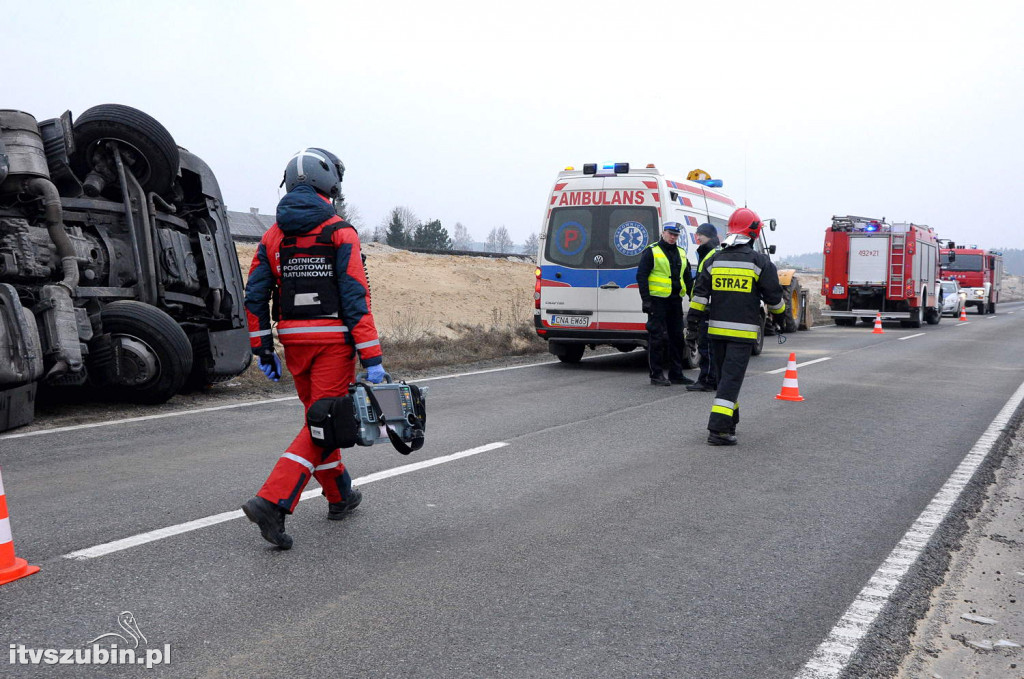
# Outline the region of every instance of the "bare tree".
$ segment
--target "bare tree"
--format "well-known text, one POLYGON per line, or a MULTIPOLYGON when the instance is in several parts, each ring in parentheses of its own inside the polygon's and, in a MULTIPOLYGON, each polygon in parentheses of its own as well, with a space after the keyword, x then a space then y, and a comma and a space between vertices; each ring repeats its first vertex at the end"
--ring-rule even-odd
POLYGON ((351 224, 356 227, 357 231, 362 232, 364 225, 361 213, 357 206, 353 204, 346 204, 346 214, 342 217, 351 224))
POLYGON ((524 254, 533 255, 537 253, 539 246, 539 235, 535 232, 529 235, 524 242, 523 249, 524 254))
POLYGON ((489 251, 499 253, 506 253, 510 252, 513 245, 513 242, 506 227, 502 225, 498 227, 492 228, 488 235, 486 243, 489 251))
POLYGON ((452 230, 451 234, 452 248, 458 250, 468 250, 473 240, 466 227, 460 222, 456 222, 452 230))

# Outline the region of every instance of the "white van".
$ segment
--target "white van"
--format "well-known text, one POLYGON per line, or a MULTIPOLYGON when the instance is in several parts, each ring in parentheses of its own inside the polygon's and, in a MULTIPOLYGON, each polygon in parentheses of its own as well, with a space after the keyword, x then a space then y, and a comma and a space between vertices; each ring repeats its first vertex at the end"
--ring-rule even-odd
MULTIPOLYGON (((697 265, 695 232, 698 225, 710 221, 724 238, 729 217, 736 207, 734 201, 716 188, 722 185, 697 169, 689 174, 694 180, 668 178, 652 164, 642 169, 631 169, 628 163, 586 164, 581 171, 571 167, 560 172, 549 197, 537 260, 535 295, 535 325, 538 335, 548 341, 548 350, 563 362, 574 363, 582 358, 586 346, 610 345, 624 352, 647 346, 646 315, 641 312, 641 302, 636 282, 636 268, 643 250, 659 240, 663 223, 677 222, 681 230, 679 245, 687 250, 687 257, 694 271, 697 265)), ((684 353, 684 368, 696 367, 698 358, 696 351, 684 353)), ((688 309, 689 300, 684 298, 684 307, 688 309)))

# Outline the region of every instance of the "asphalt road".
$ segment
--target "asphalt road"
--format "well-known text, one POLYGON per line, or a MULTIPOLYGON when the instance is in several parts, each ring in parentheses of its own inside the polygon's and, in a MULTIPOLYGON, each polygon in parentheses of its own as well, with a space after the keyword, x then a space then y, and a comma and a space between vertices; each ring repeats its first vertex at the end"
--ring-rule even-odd
POLYGON ((507 445, 362 484, 365 502, 349 520, 329 523, 322 497, 304 500, 287 522, 296 546, 287 553, 271 548, 245 518, 235 518, 91 558, 67 558, 79 550, 235 510, 255 492, 300 425, 300 405, 290 401, 0 440, 0 458, 18 555, 43 568, 37 575, 0 587, 0 641, 33 649, 82 647, 101 634, 118 631, 117 614, 131 611, 145 640, 139 648, 171 648, 171 663, 155 668, 20 665, 0 656, 0 676, 381 677, 793 677, 1024 380, 1024 304, 1002 304, 994 317, 971 315, 966 325, 949 318, 920 330, 823 327, 790 336, 782 347, 769 337, 762 357, 753 358, 741 396, 740 446, 707 448, 705 426, 712 395, 648 385, 644 353, 601 356, 572 367, 557 363, 429 381, 429 422, 426 448, 405 458, 386 446, 356 449, 344 457, 356 478, 497 443, 507 445), (798 373, 802 404, 775 400, 790 351, 803 366, 798 373))

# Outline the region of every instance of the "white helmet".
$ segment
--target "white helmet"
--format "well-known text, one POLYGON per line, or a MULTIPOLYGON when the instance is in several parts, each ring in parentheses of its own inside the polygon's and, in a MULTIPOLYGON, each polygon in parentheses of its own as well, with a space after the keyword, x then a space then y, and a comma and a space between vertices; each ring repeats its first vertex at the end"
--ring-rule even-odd
POLYGON ((320 148, 311 147, 301 150, 292 157, 286 166, 282 183, 289 192, 299 185, 308 185, 315 189, 322 194, 333 199, 341 196, 341 184, 345 170, 344 165, 337 156, 330 152, 320 148))

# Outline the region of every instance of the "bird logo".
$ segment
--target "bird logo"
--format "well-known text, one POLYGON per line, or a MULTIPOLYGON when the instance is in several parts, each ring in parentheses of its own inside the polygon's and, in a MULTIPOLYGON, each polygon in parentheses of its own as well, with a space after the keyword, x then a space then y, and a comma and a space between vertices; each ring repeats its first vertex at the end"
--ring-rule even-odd
POLYGON ((140 640, 148 645, 148 641, 142 633, 134 616, 130 611, 123 611, 117 617, 118 626, 128 635, 125 636, 117 632, 113 632, 101 635, 86 643, 92 644, 101 639, 108 637, 116 637, 137 650, 140 640))

